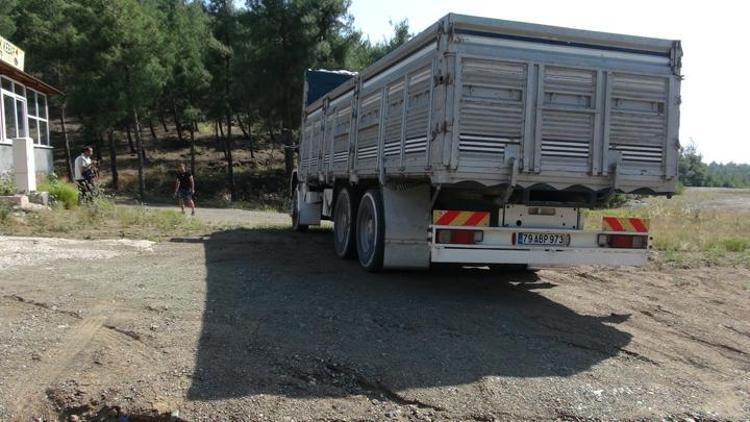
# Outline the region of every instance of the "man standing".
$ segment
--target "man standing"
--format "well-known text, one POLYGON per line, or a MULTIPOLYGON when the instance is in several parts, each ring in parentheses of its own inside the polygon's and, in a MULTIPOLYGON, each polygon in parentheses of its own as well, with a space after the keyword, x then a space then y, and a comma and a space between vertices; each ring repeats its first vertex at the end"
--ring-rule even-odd
POLYGON ((195 189, 195 181, 191 172, 187 171, 185 164, 179 163, 177 170, 177 178, 175 184, 174 194, 178 201, 178 206, 180 207, 183 214, 185 213, 185 205, 191 208, 191 215, 195 216, 195 203, 194 199, 195 189))
POLYGON ((88 146, 83 148, 82 153, 74 160, 74 178, 80 193, 79 200, 87 199, 91 195, 93 195, 93 179, 95 176, 95 162, 90 158, 93 154, 93 149, 88 146))

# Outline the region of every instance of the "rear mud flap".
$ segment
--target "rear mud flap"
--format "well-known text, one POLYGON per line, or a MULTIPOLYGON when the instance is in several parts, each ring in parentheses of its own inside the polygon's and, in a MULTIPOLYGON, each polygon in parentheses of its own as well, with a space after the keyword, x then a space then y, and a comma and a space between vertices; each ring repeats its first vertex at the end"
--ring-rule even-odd
POLYGON ((426 184, 415 185, 399 184, 387 185, 382 188, 385 223, 384 269, 428 269, 430 264, 430 249, 427 237, 430 220, 430 186, 426 184))

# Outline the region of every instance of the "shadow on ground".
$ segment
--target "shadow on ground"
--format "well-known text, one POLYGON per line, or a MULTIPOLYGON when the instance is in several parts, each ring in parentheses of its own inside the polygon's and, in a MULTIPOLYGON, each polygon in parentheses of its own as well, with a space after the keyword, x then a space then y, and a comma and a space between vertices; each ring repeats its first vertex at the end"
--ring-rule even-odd
POLYGON ((631 336, 608 324, 622 322, 623 318, 581 315, 538 294, 534 290, 556 287, 529 273, 498 274, 483 270, 456 272, 406 272, 375 274, 364 273, 355 261, 342 261, 335 257, 329 232, 296 233, 282 230, 240 230, 214 233, 204 244, 207 270, 207 295, 193 381, 188 394, 189 399, 211 400, 259 394, 276 394, 291 397, 339 397, 355 394, 387 395, 403 389, 448 386, 471 383, 487 376, 524 377, 567 376, 584 371, 616 354, 630 341, 631 336))

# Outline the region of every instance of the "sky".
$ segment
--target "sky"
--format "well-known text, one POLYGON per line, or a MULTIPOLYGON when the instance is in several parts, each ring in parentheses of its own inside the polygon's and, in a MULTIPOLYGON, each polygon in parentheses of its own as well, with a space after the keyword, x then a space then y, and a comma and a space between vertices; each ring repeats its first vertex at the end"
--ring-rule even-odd
POLYGON ((659 0, 622 0, 615 2, 584 0, 531 0, 521 1, 463 0, 353 0, 350 11, 354 17, 354 25, 373 41, 383 40, 393 33, 388 21, 408 20, 413 33, 419 32, 450 12, 502 19, 651 37, 681 40, 684 53, 680 134, 680 142, 684 147, 693 141, 706 161, 750 163, 750 83, 746 74, 750 68, 750 55, 747 44, 750 39, 747 6, 741 2, 717 0, 711 2, 659 0))

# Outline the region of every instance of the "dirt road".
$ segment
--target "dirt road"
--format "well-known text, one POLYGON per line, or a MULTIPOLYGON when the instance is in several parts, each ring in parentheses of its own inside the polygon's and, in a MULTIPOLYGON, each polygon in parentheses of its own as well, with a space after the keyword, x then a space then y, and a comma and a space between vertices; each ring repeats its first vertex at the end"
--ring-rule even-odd
MULTIPOLYGON (((153 245, 124 248, 115 242, 90 244, 90 249, 103 251, 93 260, 57 257, 52 245, 35 261, 35 249, 17 247, 18 264, 6 267, 0 274, 0 420, 63 419, 75 414, 94 420, 116 420, 126 414, 130 420, 171 419, 198 420, 538 420, 687 419, 750 419, 750 269, 733 268, 596 270, 592 267, 505 275, 482 270, 442 273, 433 272, 370 274, 362 272, 355 262, 338 260, 332 251, 330 232, 294 233, 281 226, 282 215, 241 214, 249 227, 153 245)), ((73 246, 63 243, 57 249, 68 252, 73 246)))

